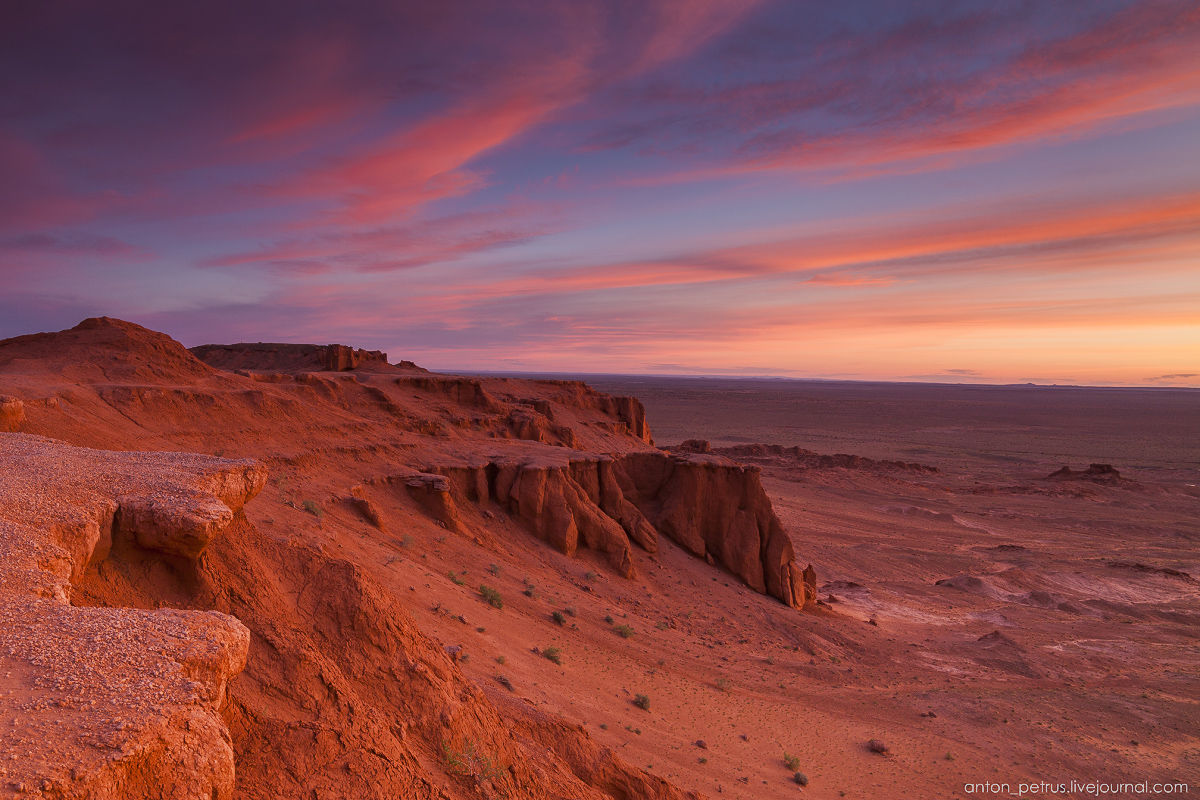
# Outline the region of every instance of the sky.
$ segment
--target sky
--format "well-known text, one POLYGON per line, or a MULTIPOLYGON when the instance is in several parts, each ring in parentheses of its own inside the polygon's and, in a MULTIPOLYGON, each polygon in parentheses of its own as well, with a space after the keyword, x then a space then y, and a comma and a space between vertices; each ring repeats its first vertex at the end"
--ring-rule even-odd
POLYGON ((758 375, 831 379, 1200 387, 1200 6, 1193 0, 810 2, 799 0, 588 0, 444 2, 260 0, 53 2, 14 0, 0 7, 0 337, 69 327, 86 317, 107 314, 164 331, 188 345, 242 341, 338 342, 373 349, 435 369, 647 374, 758 375))

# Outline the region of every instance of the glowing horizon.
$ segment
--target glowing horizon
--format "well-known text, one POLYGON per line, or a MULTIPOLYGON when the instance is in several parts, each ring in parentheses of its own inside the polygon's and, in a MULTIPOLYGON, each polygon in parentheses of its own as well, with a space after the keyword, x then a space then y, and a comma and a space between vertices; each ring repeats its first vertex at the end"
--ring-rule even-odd
POLYGON ((189 345, 241 341, 344 342, 441 370, 632 374, 768 375, 797 378, 1200 387, 1200 30, 1200 8, 1188 2, 1107 0, 1061 9, 1028 4, 862 3, 855 6, 762 1, 403 4, 258 3, 160 4, 119 0, 102 8, 81 4, 0 11, 0 280, 0 337, 68 327, 87 316, 119 316, 165 332, 189 345))

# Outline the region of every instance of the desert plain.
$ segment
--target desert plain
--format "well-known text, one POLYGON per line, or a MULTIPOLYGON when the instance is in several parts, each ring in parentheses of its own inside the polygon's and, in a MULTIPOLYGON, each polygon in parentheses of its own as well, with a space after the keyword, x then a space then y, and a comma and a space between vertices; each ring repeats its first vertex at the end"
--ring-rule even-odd
POLYGON ((102 317, 65 331, 0 341, 0 549, 4 556, 5 625, 0 635, 0 794, 19 797, 836 798, 1088 797, 1087 783, 1156 785, 1104 795, 1143 798, 1194 790, 1200 770, 1200 391, 587 376, 449 376, 353 347, 248 344, 187 349, 163 334, 102 317))

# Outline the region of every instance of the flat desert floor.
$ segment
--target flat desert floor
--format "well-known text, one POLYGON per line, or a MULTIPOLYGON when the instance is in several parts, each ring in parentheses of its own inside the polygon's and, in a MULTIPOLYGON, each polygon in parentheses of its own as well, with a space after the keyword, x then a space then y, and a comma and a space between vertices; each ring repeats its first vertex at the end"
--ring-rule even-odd
POLYGON ((483 684, 504 672, 518 695, 580 723, 628 759, 686 788, 724 797, 1093 797, 1107 787, 1076 788, 1073 784, 1130 784, 1104 796, 1149 797, 1197 789, 1200 770, 1200 391, 875 384, 586 376, 600 391, 640 397, 660 447, 705 438, 717 451, 762 467, 764 484, 802 559, 816 565, 822 603, 814 612, 797 613, 691 558, 669 543, 633 583, 529 545, 539 553, 498 565, 500 587, 513 609, 494 613, 445 581, 446 567, 473 561, 455 542, 392 565, 397 583, 416 582, 439 597, 428 621, 474 654, 464 668, 483 684), (543 632, 541 646, 559 646, 564 664, 557 668, 517 644, 543 632), (547 613, 566 609, 564 626, 544 625, 547 613), (629 639, 613 635, 613 624, 632 627, 629 639), (1086 474, 1093 462, 1119 471, 1086 474), (650 699, 647 711, 632 702, 639 693, 650 699), (469 607, 467 628, 452 616, 469 607), (886 744, 887 753, 871 752, 872 739, 886 744), (808 779, 804 789, 792 780, 796 770, 808 779), (1076 473, 1050 479, 1064 465, 1076 473))

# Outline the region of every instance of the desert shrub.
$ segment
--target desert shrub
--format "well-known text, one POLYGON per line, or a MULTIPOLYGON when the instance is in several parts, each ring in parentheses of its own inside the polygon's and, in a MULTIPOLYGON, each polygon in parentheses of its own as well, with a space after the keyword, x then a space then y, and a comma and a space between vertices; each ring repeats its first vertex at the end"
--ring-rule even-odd
POLYGON ((567 607, 563 610, 565 614, 571 617, 577 617, 577 610, 573 607, 567 607))
POLYGON ((800 759, 797 757, 789 754, 785 752, 783 756, 783 761, 789 770, 796 771, 800 764, 800 759))
POLYGON ((495 781, 501 778, 507 771, 507 766, 500 765, 494 762, 493 758, 480 750, 476 742, 469 739, 464 742, 461 750, 452 748, 448 741, 443 741, 442 747, 447 763, 448 771, 452 774, 468 776, 473 778, 480 782, 487 780, 495 781))
POLYGON ((793 778, 794 782, 801 786, 808 786, 808 779, 806 775, 802 772, 797 771, 793 774, 793 778))
POLYGON ((658 621, 655 626, 657 630, 664 630, 668 629, 669 625, 666 621, 658 621))
POLYGON ((649 712, 650 706, 650 698, 644 694, 636 694, 633 703, 638 707, 649 712))
POLYGON ((614 620, 612 616, 611 615, 607 615, 604 617, 604 621, 608 624, 613 624, 614 620))
POLYGON ((454 571, 450 571, 448 575, 451 581, 455 584, 459 586, 465 585, 465 581, 457 575, 454 571))
POLYGON ((407 549, 411 547, 414 542, 413 536, 409 535, 405 535, 400 542, 400 547, 407 549))
POLYGON ((323 516, 324 512, 323 508, 316 502, 312 500, 304 500, 301 505, 302 510, 319 518, 323 516))
POLYGON ((526 583, 523 593, 526 597, 534 598, 536 594, 534 585, 530 583, 526 583))
POLYGON ((555 646, 551 646, 546 648, 543 652, 544 657, 556 664, 561 665, 562 661, 561 650, 555 646))
POLYGON ((588 571, 585 575, 585 579, 589 581, 593 580, 597 577, 597 573, 593 571, 588 571))
POLYGON ((562 612, 556 610, 552 612, 550 616, 553 622, 558 625, 564 625, 566 620, 562 612))
POLYGON ((510 691, 513 691, 513 685, 509 679, 505 676, 496 676, 495 680, 501 685, 510 691))
POLYGON ((623 624, 615 628, 616 632, 625 639, 631 638, 635 633, 634 629, 628 625, 623 624))
POLYGON ((724 677, 719 677, 716 681, 717 688, 722 691, 727 693, 731 691, 732 685, 729 679, 724 677))
POLYGON ((503 655, 499 655, 495 659, 498 664, 502 665, 506 664, 506 657, 503 655))
POLYGON ((707 762, 707 758, 705 757, 702 757, 698 758, 698 763, 701 764, 706 764, 707 762))
POLYGON ((876 739, 870 739, 867 744, 868 749, 873 753, 884 754, 888 753, 890 749, 882 740, 876 739))
POLYGON ((479 590, 481 595, 486 601, 490 605, 498 609, 503 608, 503 602, 499 591, 494 588, 481 584, 479 590))
POLYGON ((495 576, 499 576, 501 572, 501 568, 498 564, 492 563, 489 568, 489 572, 495 576))

